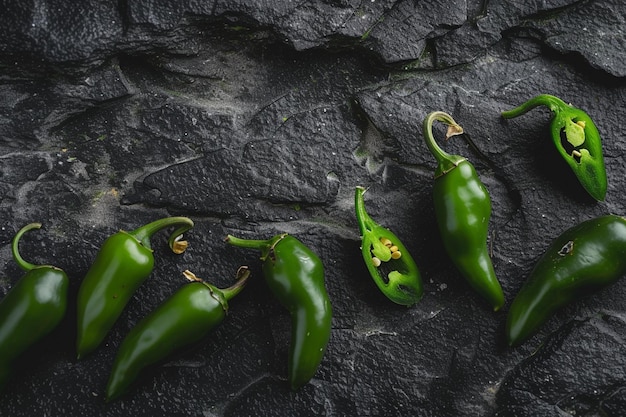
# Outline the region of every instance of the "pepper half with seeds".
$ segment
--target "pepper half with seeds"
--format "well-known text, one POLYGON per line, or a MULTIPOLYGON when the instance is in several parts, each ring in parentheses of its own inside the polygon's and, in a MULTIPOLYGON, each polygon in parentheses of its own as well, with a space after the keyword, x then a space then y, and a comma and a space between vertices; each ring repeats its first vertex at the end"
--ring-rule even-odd
POLYGON ((605 199, 607 184, 606 170, 602 150, 601 138, 596 126, 587 113, 566 103, 558 97, 546 94, 541 94, 529 100, 516 108, 501 113, 503 118, 508 119, 522 115, 534 108, 541 105, 547 106, 554 114, 551 124, 551 135, 558 152, 570 167, 586 191, 596 200, 601 201, 605 199))
POLYGON ((355 204, 356 216, 361 235, 361 252, 367 268, 372 278, 382 293, 393 302, 402 305, 413 305, 421 299, 423 294, 423 287, 419 270, 412 256, 400 240, 394 233, 375 222, 366 211, 364 201, 365 188, 358 186, 355 191, 355 204))

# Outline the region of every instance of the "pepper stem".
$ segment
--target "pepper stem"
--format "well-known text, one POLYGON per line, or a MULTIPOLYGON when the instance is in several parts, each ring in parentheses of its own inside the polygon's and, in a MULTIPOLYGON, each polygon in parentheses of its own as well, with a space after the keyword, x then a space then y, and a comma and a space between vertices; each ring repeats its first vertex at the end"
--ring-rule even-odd
POLYGON ((437 143, 433 136, 432 127, 434 121, 439 121, 448 125, 448 129, 446 135, 446 140, 453 136, 463 134, 463 128, 448 114, 442 111, 436 111, 428 114, 423 123, 423 132, 426 143, 430 152, 436 159, 438 166, 435 172, 435 177, 439 177, 453 169, 467 159, 461 156, 449 154, 442 149, 437 143))
POLYGON ((371 244, 371 253, 382 262, 388 262, 391 258, 391 252, 389 248, 382 243, 374 231, 374 229, 379 229, 382 227, 372 219, 365 210, 365 207, 363 195, 366 191, 362 186, 357 186, 355 190, 355 210, 358 224, 363 241, 369 241, 371 244))
POLYGON ((20 254, 18 249, 19 241, 24 233, 33 229, 40 229, 43 224, 35 222, 28 224, 20 229, 15 236, 12 241, 12 253, 13 257, 16 262, 23 270, 28 271, 37 268, 37 266, 24 260, 20 254))
POLYGON ((552 112, 556 113, 564 108, 569 106, 561 99, 552 95, 546 94, 541 94, 535 97, 534 97, 517 107, 510 110, 501 112, 501 116, 506 119, 513 118, 522 115, 536 107, 543 105, 548 107, 552 112))
POLYGON ((284 234, 280 234, 266 240, 246 239, 238 238, 232 235, 227 235, 225 242, 234 246, 243 248, 256 249, 261 251, 261 260, 263 261, 266 259, 270 252, 277 243, 287 236, 285 232, 284 234))
POLYGON ((231 286, 221 290, 223 293, 227 301, 228 301, 240 293, 245 286, 251 274, 250 269, 246 266, 240 266, 237 271, 236 276, 236 282, 231 286))
POLYGON ((151 249, 150 238, 156 233, 163 229, 174 226, 180 226, 169 236, 168 243, 172 251, 177 254, 183 253, 186 249, 188 245, 187 241, 180 240, 183 234, 192 228, 194 224, 192 220, 186 217, 169 217, 157 220, 140 227, 129 233, 132 236, 138 240, 146 248, 151 249))
POLYGON ((367 190, 361 186, 357 186, 355 190, 355 206, 356 216, 358 223, 360 234, 363 235, 366 230, 371 230, 372 226, 371 227, 372 223, 375 223, 366 211, 364 201, 364 194, 367 190))
MULTIPOLYGON (((222 289, 218 289, 223 295, 227 302, 229 301, 243 290, 251 274, 249 267, 245 266, 240 266, 237 271, 236 276, 236 282, 229 287, 222 289)), ((209 287, 212 291, 217 288, 198 277, 192 272, 188 270, 184 270, 183 274, 189 281, 194 282, 199 282, 204 284, 209 287)))

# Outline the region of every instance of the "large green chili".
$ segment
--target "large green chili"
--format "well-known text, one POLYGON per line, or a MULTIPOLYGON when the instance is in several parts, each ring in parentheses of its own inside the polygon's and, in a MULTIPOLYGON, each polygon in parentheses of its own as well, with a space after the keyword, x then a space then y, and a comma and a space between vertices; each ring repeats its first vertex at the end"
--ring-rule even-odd
POLYGON ((613 215, 607 215, 585 221, 567 230, 554 240, 538 261, 524 285, 515 298, 509 310, 506 326, 506 335, 509 345, 515 346, 532 336, 552 315, 556 310, 571 302, 613 283, 626 274, 626 219, 613 215))
POLYGON ((322 262, 317 255, 295 237, 287 234, 281 234, 267 240, 247 240, 228 235, 226 240, 229 244, 240 247, 260 250, 264 277, 270 289, 282 305, 290 312, 292 320, 292 333, 288 365, 288 379, 291 387, 294 391, 308 382, 314 375, 323 357, 330 337, 332 314, 331 304, 324 285, 324 270, 322 262))
POLYGON ((66 314, 69 280, 64 271, 56 267, 48 265, 34 265, 24 260, 20 254, 18 248, 19 241, 24 233, 30 230, 41 228, 41 223, 31 223, 19 230, 12 241, 12 254, 15 261, 26 273, 13 286, 0 302, 0 390, 9 378, 16 359, 29 347, 33 345, 55 329, 66 314))
POLYGON ((76 348, 79 359, 96 349, 105 337, 134 293, 150 274, 154 266, 154 258, 149 239, 157 232, 168 227, 178 227, 169 238, 170 248, 176 253, 183 253, 187 246, 187 242, 179 240, 182 234, 193 227, 192 219, 184 217, 171 217, 157 220, 130 232, 120 231, 106 239, 80 286, 77 303, 77 337, 76 348))
POLYGON ((107 401, 113 400, 124 394, 142 373, 149 367, 161 362, 182 349, 202 340, 225 319, 229 306, 228 302, 243 289, 249 276, 249 271, 245 266, 238 270, 236 283, 227 289, 220 289, 197 277, 190 270, 183 273, 191 283, 183 286, 135 326, 125 338, 120 346, 113 365, 106 390, 107 401))
POLYGON ((500 309, 504 303, 504 295, 495 273, 487 246, 488 227, 491 214, 491 201, 488 191, 479 178, 473 166, 465 157, 448 154, 440 148, 433 137, 432 126, 435 119, 448 125, 447 137, 462 134, 463 130, 448 113, 437 111, 429 114, 424 120, 423 131, 427 146, 437 162, 433 187, 433 199, 436 217, 441 237, 447 253, 460 272, 474 289, 491 304, 496 311, 500 309))

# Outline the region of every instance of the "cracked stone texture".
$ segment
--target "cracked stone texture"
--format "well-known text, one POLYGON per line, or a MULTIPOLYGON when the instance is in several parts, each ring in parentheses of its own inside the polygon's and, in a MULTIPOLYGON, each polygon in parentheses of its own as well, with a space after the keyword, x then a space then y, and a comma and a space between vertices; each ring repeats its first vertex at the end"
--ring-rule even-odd
POLYGON ((0 400, 1 416, 295 416, 624 416, 626 408, 625 283, 620 282, 559 311, 533 338, 514 350, 505 346, 503 332, 507 308, 543 250, 564 230, 595 215, 626 213, 623 117, 626 112, 626 7, 622 1, 368 1, 334 0, 299 2, 229 1, 88 1, 33 0, 3 3, 0 26, 0 296, 23 274, 12 259, 8 243, 25 223, 41 221, 45 226, 24 236, 20 250, 29 261, 59 265, 70 275, 70 309, 60 328, 24 355, 0 400), (489 248, 508 303, 496 314, 471 291, 447 259, 435 225, 431 197, 434 162, 422 141, 421 122, 431 110, 447 110, 468 133, 443 145, 447 151, 469 157, 493 198, 489 248), (117 347, 132 326, 185 282, 180 272, 186 268, 222 287, 229 286, 239 265, 250 264, 255 278, 231 304, 230 316, 204 342, 153 369, 122 400, 106 405, 102 394, 117 347), (326 284, 334 309, 331 342, 315 378, 298 392, 290 392, 285 381, 291 320, 264 285, 257 253, 228 247, 222 241, 227 233, 264 239, 282 231, 294 234, 319 254, 326 268, 326 284), (120 229, 128 230, 167 215, 189 215, 197 224, 187 237, 192 246, 180 257, 169 252, 164 232, 153 239, 157 267, 132 300, 102 346, 92 356, 76 362, 74 298, 83 277, 105 237, 120 229), (498 114, 539 93, 551 93, 589 112, 601 132, 609 181, 606 201, 598 203, 588 198, 555 150, 548 133, 549 111, 541 107, 513 120, 503 121, 498 114), (369 213, 401 238, 420 266, 425 288, 424 300, 409 309, 393 305, 377 290, 361 259, 353 201, 354 186, 367 186, 366 203, 369 213))

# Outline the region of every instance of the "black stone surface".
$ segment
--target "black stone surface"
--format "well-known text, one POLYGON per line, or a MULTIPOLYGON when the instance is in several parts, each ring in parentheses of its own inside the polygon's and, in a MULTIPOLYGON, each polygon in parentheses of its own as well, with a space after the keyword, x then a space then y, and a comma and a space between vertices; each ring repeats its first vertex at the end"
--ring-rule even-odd
POLYGON ((22 254, 31 261, 63 267, 71 278, 71 308, 61 327, 25 355, 13 380, 0 396, 0 416, 475 416, 626 416, 626 282, 621 281, 558 312, 531 340, 514 350, 505 346, 503 328, 508 306, 543 250, 566 228, 599 214, 626 214, 623 122, 626 111, 626 7, 621 0, 515 2, 511 1, 317 0, 307 2, 225 1, 30 1, 0 3, 0 295, 4 295, 22 273, 12 260, 8 243, 23 224, 41 220, 45 227, 22 238, 22 254), (470 158, 494 201, 489 241, 495 268, 508 300, 503 312, 494 313, 471 291, 447 259, 435 226, 431 197, 434 162, 422 140, 421 122, 433 110, 446 110, 466 129, 468 140, 451 140, 444 148, 470 158), (102 394, 117 347, 129 329, 184 282, 181 271, 188 269, 222 287, 230 284, 240 264, 251 265, 255 279, 231 304, 230 316, 206 341, 151 371, 126 398, 106 405, 102 394), (222 240, 227 233, 259 238, 289 231, 322 257, 334 313, 331 341, 316 377, 299 392, 290 392, 285 381, 290 325, 288 313, 275 302, 262 280, 256 253, 227 247, 222 240), (165 232, 153 239, 157 265, 98 352, 81 361, 74 360, 75 294, 103 239, 120 229, 129 230, 166 215, 188 215, 196 222, 187 252, 177 257, 168 251, 165 232), (548 133, 549 112, 542 108, 506 122, 498 114, 539 93, 553 94, 589 112, 602 134, 609 184, 606 201, 598 203, 588 197, 555 151, 548 133), (352 194, 356 185, 370 187, 365 199, 370 214, 397 234, 410 249, 421 270, 426 290, 422 301, 409 309, 393 305, 378 291, 361 261, 352 194))

